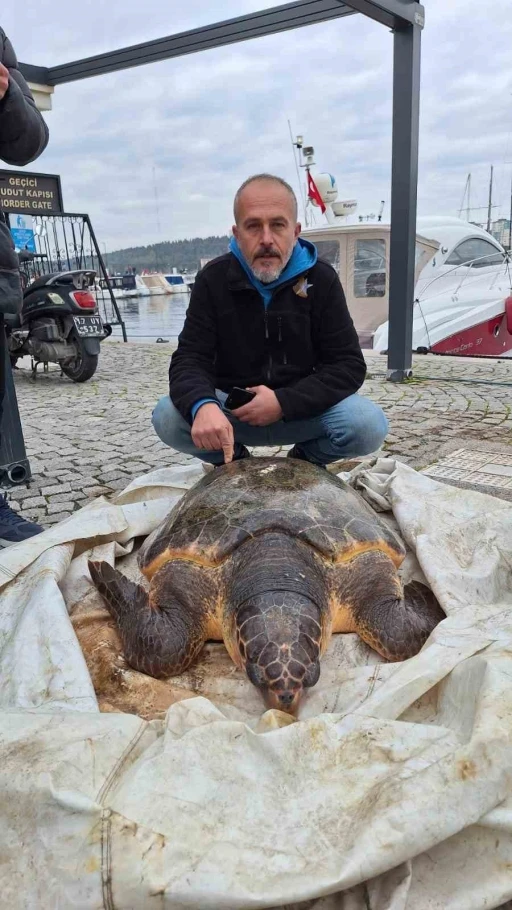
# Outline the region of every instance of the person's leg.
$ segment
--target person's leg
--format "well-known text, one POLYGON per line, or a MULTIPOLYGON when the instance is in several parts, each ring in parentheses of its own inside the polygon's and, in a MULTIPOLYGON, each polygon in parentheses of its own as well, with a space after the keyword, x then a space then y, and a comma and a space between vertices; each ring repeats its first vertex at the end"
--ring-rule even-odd
POLYGON ((306 421, 300 421, 299 431, 292 455, 322 465, 326 465, 336 460, 356 457, 369 454, 380 448, 388 432, 388 422, 381 408, 370 400, 357 394, 348 397, 309 422, 312 433, 310 439, 304 440, 303 435, 306 421))
MULTIPOLYGON (((42 527, 24 519, 11 509, 4 494, 0 493, 0 548, 25 540, 43 531, 42 527)), ((6 377, 6 368, 8 353, 6 349, 6 343, 4 319, 0 313, 0 453, 1 451, 1 438, 3 407, 3 401, 5 393, 6 377)))
MULTIPOLYGON (((241 457, 243 446, 265 446, 294 445, 296 455, 317 464, 325 465, 337 460, 371 453, 380 447, 387 433, 388 427, 387 419, 379 406, 362 396, 354 394, 317 417, 298 421, 279 421, 267 427, 252 427, 234 418, 228 411, 224 412, 233 425, 235 438, 235 457, 241 457)), ((181 452, 195 456, 206 462, 216 465, 223 464, 223 452, 205 452, 196 448, 191 438, 191 428, 174 406, 167 395, 158 401, 153 413, 153 427, 162 441, 181 452)), ((224 393, 217 391, 217 396, 221 402, 227 397, 224 393)))

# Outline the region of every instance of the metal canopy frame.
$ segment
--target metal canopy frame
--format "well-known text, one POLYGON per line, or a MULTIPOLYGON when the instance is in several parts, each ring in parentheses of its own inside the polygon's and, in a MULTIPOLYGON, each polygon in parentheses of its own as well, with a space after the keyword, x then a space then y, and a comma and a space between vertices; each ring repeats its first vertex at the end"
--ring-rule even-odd
POLYGON ((412 323, 415 261, 419 122, 421 31, 424 25, 424 7, 416 0, 298 0, 294 2, 241 16, 189 31, 48 68, 20 63, 20 69, 29 82, 56 85, 181 56, 360 13, 392 29, 394 38, 392 174, 390 264, 388 379, 401 382, 412 374, 412 323))

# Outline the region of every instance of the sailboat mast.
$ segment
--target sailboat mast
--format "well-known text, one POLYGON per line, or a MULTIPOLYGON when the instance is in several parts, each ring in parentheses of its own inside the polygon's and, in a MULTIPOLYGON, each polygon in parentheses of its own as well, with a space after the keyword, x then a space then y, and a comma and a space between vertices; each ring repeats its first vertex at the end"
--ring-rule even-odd
POLYGON ((493 179, 493 166, 491 166, 490 178, 489 191, 488 214, 487 221, 487 231, 490 232, 491 228, 492 203, 493 179))
POLYGON ((468 174, 467 189, 467 217, 466 219, 469 223, 470 219, 471 207, 470 203, 471 187, 471 173, 468 174))
POLYGON ((468 174, 465 185, 464 190, 463 196, 459 210, 458 215, 460 219, 464 208, 464 204, 467 196, 467 210, 466 208, 467 215, 467 219, 469 222, 470 204, 470 194, 471 178, 471 174, 468 174))

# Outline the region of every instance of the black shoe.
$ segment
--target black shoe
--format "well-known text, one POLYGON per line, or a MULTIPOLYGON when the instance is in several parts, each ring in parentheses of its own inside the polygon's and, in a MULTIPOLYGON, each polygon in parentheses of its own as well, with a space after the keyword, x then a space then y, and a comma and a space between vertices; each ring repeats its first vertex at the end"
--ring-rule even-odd
MULTIPOLYGON (((243 459, 252 457, 250 452, 244 445, 240 444, 235 444, 234 452, 232 462, 237 461, 243 459)), ((203 463, 203 467, 204 471, 208 473, 210 471, 224 466, 226 462, 222 462, 218 464, 213 464, 203 463)))
POLYGON ((244 445, 240 444, 235 444, 234 454, 233 457, 233 461, 237 461, 243 459, 252 457, 252 456, 248 449, 244 445))
POLYGON ((287 457, 307 462, 321 468, 326 469, 326 465, 321 464, 311 461, 300 447, 295 445, 287 452, 287 457))
POLYGON ((37 524, 24 519, 10 508, 5 498, 0 495, 0 547, 6 547, 26 540, 42 532, 44 529, 37 524))

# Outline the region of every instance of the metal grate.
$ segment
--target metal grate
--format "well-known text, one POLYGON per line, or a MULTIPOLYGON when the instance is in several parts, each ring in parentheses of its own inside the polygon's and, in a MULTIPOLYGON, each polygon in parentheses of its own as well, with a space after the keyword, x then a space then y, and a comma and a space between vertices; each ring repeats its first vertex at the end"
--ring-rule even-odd
POLYGON ((422 472, 434 478, 439 478, 478 485, 512 490, 512 454, 493 453, 463 449, 459 449, 422 472))

